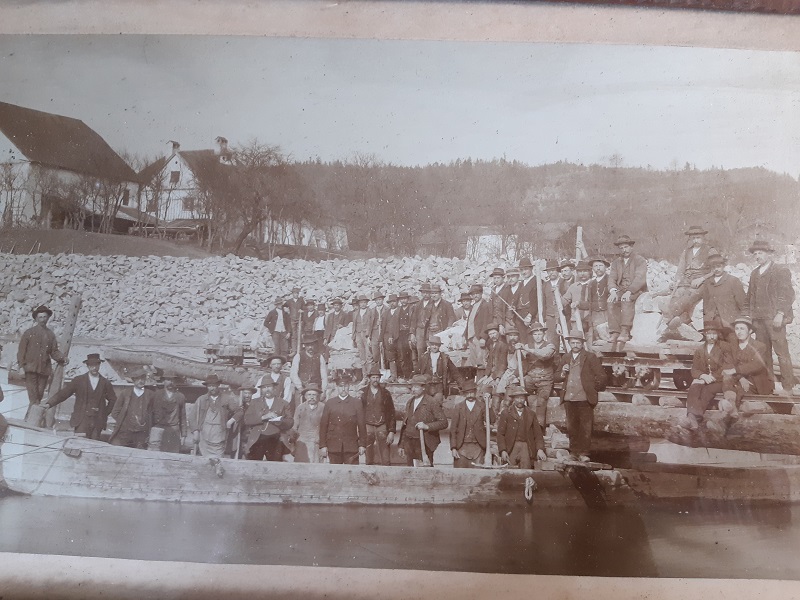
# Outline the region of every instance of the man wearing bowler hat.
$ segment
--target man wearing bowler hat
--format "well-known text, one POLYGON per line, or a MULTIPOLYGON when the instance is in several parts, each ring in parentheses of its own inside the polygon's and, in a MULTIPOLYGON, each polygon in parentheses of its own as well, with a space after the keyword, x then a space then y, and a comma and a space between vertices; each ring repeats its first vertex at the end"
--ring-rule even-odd
POLYGON ((442 297, 442 288, 438 285, 430 285, 431 301, 429 305, 430 310, 426 330, 426 335, 438 334, 452 326, 456 320, 453 305, 442 297))
POLYGON ((295 438, 294 462, 320 463, 319 447, 320 425, 324 408, 324 403, 320 402, 321 391, 318 387, 311 385, 302 391, 302 402, 298 405, 294 415, 294 421, 292 427, 292 434, 295 438))
POLYGON ((264 322, 264 327, 269 333, 272 339, 274 351, 279 355, 286 355, 289 350, 289 342, 291 323, 291 318, 290 313, 282 298, 276 298, 275 302, 275 306, 266 316, 264 322))
POLYGON ((369 336, 370 342, 370 349, 374 365, 372 371, 376 365, 378 369, 384 369, 387 367, 385 353, 385 348, 383 342, 383 328, 385 315, 388 311, 384 303, 385 295, 382 291, 377 291, 371 296, 374 303, 372 310, 375 316, 369 336))
POLYGON ((708 255, 707 261, 712 269, 710 276, 705 281, 700 288, 700 294, 703 305, 704 322, 718 320, 731 331, 727 341, 732 344, 736 343, 736 338, 733 332, 733 320, 747 311, 746 295, 742 284, 738 277, 733 276, 725 271, 726 259, 718 253, 714 252, 708 255))
POLYGON ((590 461, 588 454, 591 449, 591 441, 593 426, 593 412, 598 400, 598 392, 605 389, 607 377, 599 358, 592 352, 585 350, 585 339, 582 331, 575 330, 566 335, 569 350, 561 359, 555 370, 554 381, 562 383, 562 401, 565 405, 567 425, 571 458, 586 462, 590 461))
POLYGON ((621 235, 614 243, 619 249, 620 255, 611 262, 609 277, 609 329, 612 345, 612 351, 618 351, 620 342, 624 348, 624 343, 631 339, 631 331, 634 321, 636 300, 643 292, 647 291, 647 260, 632 251, 636 242, 627 235, 621 235))
POLYGON ((755 240, 748 250, 754 256, 757 267, 751 272, 747 295, 748 313, 751 317, 756 339, 764 345, 764 360, 769 369, 773 368, 773 349, 778 358, 783 394, 800 395, 800 386, 796 386, 786 333, 786 325, 793 321, 793 304, 795 296, 790 271, 784 266, 774 263, 772 259, 774 250, 770 244, 763 240, 755 240))
POLYGON ((471 381, 466 381, 461 389, 466 399, 456 405, 450 429, 451 453, 454 459, 454 468, 470 468, 482 462, 486 448, 486 415, 484 403, 476 400, 477 391, 475 383, 471 381))
POLYGON ((710 255, 718 253, 706 241, 707 230, 699 226, 693 225, 684 233, 688 238, 688 246, 682 253, 679 259, 675 278, 671 285, 672 293, 667 308, 662 316, 667 327, 661 338, 666 339, 672 337, 682 337, 678 328, 682 325, 690 325, 694 309, 702 297, 700 288, 709 277, 713 267, 709 261, 710 255))
POLYGON ((331 464, 358 464, 360 456, 365 454, 367 437, 365 417, 362 402, 350 395, 351 377, 345 372, 336 377, 337 394, 325 403, 320 423, 320 454, 322 458, 328 458, 331 464))
POLYGON ((352 314, 342 310, 343 302, 340 298, 333 298, 330 302, 332 309, 326 316, 325 323, 324 343, 326 347, 326 351, 339 329, 346 327, 351 322, 352 314))
POLYGON ((305 305, 305 301, 301 296, 301 289, 298 287, 293 287, 291 291, 291 296, 286 301, 285 305, 289 313, 291 326, 289 338, 289 350, 290 354, 295 354, 297 347, 298 325, 301 319, 303 309, 305 305))
POLYGON ((399 308, 398 327, 399 334, 396 342, 397 352, 397 358, 398 380, 401 382, 406 382, 412 377, 414 369, 414 360, 413 356, 415 348, 412 349, 411 337, 415 310, 414 306, 410 302, 410 298, 408 292, 401 292, 398 297, 399 308))
POLYGON ((419 371, 419 362, 427 347, 427 329, 430 315, 431 305, 431 287, 429 283, 425 282, 419 288, 421 300, 413 304, 413 312, 411 322, 411 326, 410 339, 413 351, 412 352, 413 365, 414 371, 419 371))
POLYGON ((452 384, 460 385, 463 379, 461 375, 448 355, 441 350, 442 341, 436 334, 430 334, 428 340, 428 350, 419 361, 419 374, 426 376, 429 381, 429 392, 437 402, 441 403, 449 394, 449 389, 452 384))
POLYGON ((147 372, 139 368, 128 374, 128 379, 132 382, 133 386, 122 391, 114 405, 110 415, 115 421, 114 429, 109 439, 110 444, 140 449, 146 449, 153 420, 153 405, 154 395, 152 391, 145 388, 147 372))
POLYGON ((510 386, 506 392, 512 403, 511 407, 506 410, 499 416, 497 426, 497 446, 502 460, 510 465, 524 469, 532 469, 532 456, 539 460, 546 460, 545 446, 541 427, 535 413, 527 407, 526 397, 527 393, 524 388, 517 386, 510 386))
POLYGON ((87 372, 74 378, 60 390, 40 405, 45 409, 51 408, 75 395, 75 402, 69 424, 74 428, 75 432, 85 434, 87 438, 98 440, 107 423, 107 418, 116 401, 116 396, 111 382, 99 373, 100 366, 103 361, 98 353, 92 353, 83 361, 87 368, 87 372))
POLYGON ((396 429, 396 420, 394 403, 390 392, 380 384, 381 373, 375 370, 368 374, 369 383, 362 392, 361 397, 366 423, 366 463, 370 465, 375 464, 390 465, 390 447, 394 440, 396 429))
POLYGON ((561 345, 559 336, 560 324, 556 299, 556 290, 560 291, 560 286, 559 267, 558 262, 553 259, 546 259, 544 269, 547 276, 547 281, 543 283, 543 313, 545 321, 547 339, 558 349, 561 345))
POLYGON ((52 373, 51 359, 60 364, 66 364, 66 359, 58 349, 57 341, 54 333, 48 328, 47 324, 53 313, 47 306, 41 305, 32 310, 32 317, 37 324, 23 332, 18 346, 17 361, 19 368, 24 371, 26 387, 28 395, 29 405, 39 404, 43 398, 48 379, 52 373))
POLYGON ((448 422, 440 403, 434 400, 432 396, 426 393, 425 389, 429 382, 429 377, 425 375, 416 375, 412 378, 411 387, 411 397, 407 404, 399 441, 401 455, 405 458, 408 466, 413 466, 415 459, 422 460, 420 436, 424 439, 425 451, 431 465, 433 466, 433 455, 441 440, 439 432, 447 427, 448 422))
POLYGON ((488 335, 485 330, 492 322, 493 316, 489 302, 483 298, 483 285, 475 284, 470 287, 470 295, 472 299, 472 306, 469 314, 464 332, 464 337, 467 344, 468 353, 466 366, 482 369, 486 367, 488 335))
POLYGON ((245 447, 247 460, 281 462, 283 453, 283 436, 293 427, 293 413, 290 404, 275 395, 275 388, 266 376, 262 376, 256 384, 258 391, 253 395, 243 416, 244 425, 248 428, 247 443, 245 447))
POLYGON ((195 443, 201 455, 211 458, 222 458, 224 454, 230 429, 242 419, 243 409, 230 394, 222 391, 222 382, 218 375, 210 374, 203 383, 208 391, 197 399, 194 408, 194 416, 190 425, 195 443))
POLYGON ((534 321, 538 319, 538 304, 537 281, 533 270, 534 266, 529 257, 525 257, 518 263, 518 268, 520 272, 520 280, 522 288, 517 310, 523 318, 523 322, 520 326, 521 338, 524 344, 531 341, 530 328, 530 324, 534 321))
POLYGON ((501 334, 505 334, 507 330, 512 328, 520 332, 527 330, 523 319, 517 309, 521 301, 523 293, 523 287, 519 281, 520 271, 515 268, 509 268, 506 273, 506 285, 500 290, 495 307, 494 322, 499 324, 501 334))
POLYGON ((371 338, 377 316, 374 310, 368 307, 369 300, 366 295, 361 294, 356 297, 357 306, 353 312, 353 322, 352 342, 358 352, 363 374, 362 381, 366 381, 366 376, 372 368, 374 358, 372 353, 371 338))
POLYGON ((527 358, 527 369, 524 375, 524 387, 528 393, 532 395, 531 399, 534 403, 533 407, 541 423, 545 422, 547 403, 552 392, 556 353, 555 346, 546 339, 546 327, 542 324, 537 322, 532 325, 532 340, 530 344, 523 345, 521 349, 523 356, 527 358))
POLYGON ((383 348, 384 360, 390 371, 390 381, 395 383, 398 379, 398 362, 399 354, 398 349, 400 334, 400 320, 402 312, 400 307, 398 307, 398 296, 390 293, 386 299, 387 306, 383 312, 381 329, 382 337, 381 343, 383 348))
MULTIPOLYGON (((301 353, 294 356, 292 360, 290 375, 292 385, 296 393, 312 385, 322 390, 323 398, 328 385, 328 371, 324 356, 318 353, 316 339, 312 336, 307 336, 303 341, 301 353)), ((295 402, 295 409, 297 404, 297 398, 292 398, 295 402)), ((273 377, 275 373, 271 373, 268 377, 273 377)), ((274 364, 276 356, 272 358, 274 364)), ((276 394, 281 393, 277 389, 276 394)), ((284 399, 288 398, 284 395, 284 399)))

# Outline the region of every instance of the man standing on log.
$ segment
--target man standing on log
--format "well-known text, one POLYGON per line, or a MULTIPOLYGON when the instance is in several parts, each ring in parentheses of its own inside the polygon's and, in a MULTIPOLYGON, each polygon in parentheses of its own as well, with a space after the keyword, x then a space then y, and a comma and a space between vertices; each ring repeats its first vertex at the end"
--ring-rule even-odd
POLYGON ((46 410, 59 404, 74 395, 75 403, 70 420, 70 424, 78 434, 85 434, 87 438, 99 440, 101 432, 105 429, 108 416, 116 401, 116 395, 110 381, 99 373, 100 366, 103 361, 98 353, 88 354, 84 363, 87 367, 87 372, 74 378, 65 386, 40 405, 46 410))
POLYGON ((304 401, 298 405, 294 415, 292 430, 296 438, 295 445, 294 462, 320 463, 319 447, 320 424, 325 405, 319 402, 321 390, 313 385, 303 390, 302 396, 304 401))
POLYGON ((622 235, 613 243, 619 248, 621 255, 613 260, 611 264, 609 277, 610 287, 608 300, 609 304, 609 329, 612 345, 612 351, 617 351, 619 342, 623 344, 631 339, 631 331, 634 321, 636 300, 643 292, 647 291, 647 260, 632 251, 636 242, 626 235, 622 235))
MULTIPOLYGON (((719 320, 726 328, 733 329, 733 321, 740 315, 744 314, 747 309, 747 301, 742 283, 737 277, 725 272, 726 259, 716 252, 708 255, 707 262, 712 268, 711 276, 703 283, 699 290, 701 299, 703 303, 703 310, 704 322, 719 320)), ((730 334, 728 341, 732 344, 736 344, 736 335, 730 334)))
POLYGON ((398 379, 401 383, 405 383, 412 377, 414 369, 414 365, 411 341, 411 336, 414 313, 414 309, 409 303, 409 296, 406 292, 402 292, 398 297, 399 307, 398 328, 399 334, 396 342, 397 354, 398 379))
POLYGON ((327 457, 331 464, 358 464, 360 456, 365 455, 366 437, 366 423, 362 402, 350 395, 351 377, 344 372, 336 379, 337 395, 326 402, 320 424, 320 453, 323 458, 327 457))
POLYGON ((247 460, 264 461, 282 462, 285 435, 293 427, 293 412, 290 405, 281 398, 275 396, 272 382, 266 377, 262 377, 257 384, 259 390, 251 399, 243 417, 244 424, 248 429, 248 439, 245 447, 247 460))
POLYGON ((771 371, 773 367, 773 349, 777 356, 780 371, 783 393, 789 395, 800 395, 800 386, 796 386, 786 333, 786 325, 793 321, 793 304, 795 296, 790 271, 784 266, 775 264, 772 260, 774 250, 770 244, 762 240, 755 240, 748 250, 753 255, 758 266, 751 272, 747 296, 749 314, 752 319, 756 340, 764 344, 764 362, 771 371))
POLYGON ((386 466, 390 466, 390 447, 394 440, 396 425, 395 408, 391 393, 380 383, 381 372, 375 370, 369 374, 369 384, 363 391, 361 397, 366 423, 366 464, 370 465, 379 464, 386 466))
POLYGON ((222 458, 225 451, 229 430, 242 418, 243 410, 235 399, 230 394, 222 392, 221 387, 222 382, 217 374, 210 374, 203 383, 207 389, 207 393, 200 396, 195 403, 193 421, 191 425, 195 445, 200 455, 212 458, 222 458))
POLYGON ((503 323, 494 318, 500 311, 503 305, 499 298, 500 293, 504 287, 505 283, 505 270, 497 266, 490 274, 491 283, 488 302, 490 307, 493 321, 497 323, 499 327, 503 323))
POLYGON ((421 300, 415 304, 412 318, 411 339, 411 343, 415 350, 414 362, 414 370, 418 372, 419 368, 418 362, 425 352, 427 345, 427 328, 430 316, 431 298, 431 293, 430 284, 426 282, 422 284, 420 288, 421 300))
POLYGON ((383 344, 383 324, 384 316, 388 311, 384 303, 385 295, 379 291, 374 293, 373 300, 376 306, 372 309, 375 315, 372 329, 369 336, 373 367, 371 370, 378 369, 386 369, 386 365, 385 348, 383 344))
POLYGON ((180 452, 181 442, 188 434, 188 424, 186 412, 186 399, 183 393, 177 390, 174 377, 164 376, 163 389, 156 391, 154 398, 154 419, 148 443, 148 450, 176 453, 180 452))
POLYGON ((732 374, 731 350, 729 345, 720 339, 726 334, 726 329, 719 320, 705 323, 702 331, 705 340, 701 347, 695 351, 693 358, 692 374, 693 380, 687 392, 687 415, 679 421, 679 426, 690 431, 698 429, 703 421, 706 410, 717 393, 723 392, 723 379, 725 370, 732 374))
POLYGON ((576 266, 577 280, 572 283, 567 290, 562 299, 565 311, 569 308, 570 319, 569 326, 574 329, 575 328, 582 329, 587 339, 587 344, 591 345, 593 341, 593 336, 591 324, 590 307, 590 286, 592 269, 588 262, 582 261, 576 266), (580 316, 580 323, 581 327, 578 327, 578 316, 580 316))
POLYGON ((473 367, 477 369, 485 368, 487 351, 486 346, 487 336, 486 329, 492 322, 491 308, 488 302, 483 299, 483 285, 475 284, 470 287, 470 293, 472 300, 472 306, 467 318, 467 322, 464 332, 468 352, 466 366, 473 367))
POLYGON ((138 369, 128 375, 134 386, 123 391, 115 403, 111 412, 111 416, 115 422, 115 427, 109 439, 110 444, 114 445, 140 449, 146 449, 153 420, 153 406, 154 394, 149 390, 145 389, 147 374, 143 369, 138 369))
POLYGON ((585 340, 582 331, 575 330, 569 333, 567 339, 570 349, 562 358, 555 372, 555 382, 564 382, 562 389, 562 400, 565 404, 566 416, 571 458, 586 462, 590 460, 588 454, 591 449, 591 440, 593 428, 593 412, 598 400, 598 392, 605 389, 607 377, 599 358, 595 354, 584 349, 585 340))
POLYGON ((400 435, 401 454, 406 460, 408 466, 413 466, 415 459, 422 460, 420 436, 423 436, 426 454, 432 467, 433 465, 433 455, 441 440, 439 431, 447 427, 448 422, 440 403, 436 402, 433 397, 425 393, 425 387, 429 381, 428 377, 424 375, 415 375, 412 379, 411 391, 412 397, 408 402, 400 435))
POLYGON ((289 338, 289 354, 296 354, 297 346, 298 324, 300 321, 302 312, 305 305, 304 299, 300 296, 301 290, 299 287, 293 287, 291 291, 291 296, 287 299, 286 304, 289 314, 291 324, 291 328, 289 338))
POLYGON ((373 367, 373 358, 370 338, 375 324, 376 316, 375 311, 367 306, 369 301, 366 295, 361 294, 357 298, 358 305, 353 314, 353 329, 352 338, 353 344, 358 351, 360 361, 363 374, 362 382, 366 381, 366 375, 370 372, 373 367))
POLYGON ((276 298, 275 303, 275 308, 270 311, 265 318, 264 327, 269 333, 272 339, 274 351, 279 355, 286 355, 289 350, 289 339, 290 335, 291 319, 289 311, 284 305, 284 300, 280 298, 276 298))
POLYGON ((552 391, 556 356, 556 349, 545 337, 546 329, 544 325, 537 322, 532 325, 532 336, 533 340, 530 345, 522 345, 521 353, 528 358, 527 365, 528 369, 524 376, 524 387, 528 393, 532 395, 533 407, 540 422, 545 423, 547 404, 552 391))
POLYGON ((601 345, 610 339, 608 333, 608 307, 609 285, 606 270, 611 264, 602 257, 597 256, 589 260, 594 275, 589 285, 590 307, 590 326, 592 333, 593 345, 601 345))
POLYGON ((398 377, 399 348, 401 308, 398 307, 398 297, 394 294, 389 294, 387 298, 387 308, 383 311, 381 328, 382 336, 382 342, 384 353, 384 359, 388 366, 390 373, 389 382, 397 382, 398 377))
POLYGON ((667 309, 662 315, 667 327, 661 337, 661 341, 672 338, 682 338, 679 328, 683 325, 690 325, 694 309, 701 298, 700 288, 708 278, 712 268, 709 262, 709 255, 717 253, 706 241, 707 231, 699 226, 692 226, 684 233, 689 239, 689 246, 684 250, 679 259, 675 278, 670 288, 672 292, 667 309))
POLYGON ((522 469, 532 469, 532 464, 531 458, 535 456, 539 460, 546 460, 545 446, 541 427, 535 412, 526 407, 526 390, 517 386, 511 386, 506 392, 514 405, 499 415, 497 427, 497 439, 498 451, 503 461, 513 467, 518 467, 522 469))
POLYGON ((466 399, 456 405, 450 429, 451 453, 454 459, 454 468, 470 468, 474 466, 483 462, 486 443, 486 414, 484 404, 476 401, 476 387, 474 382, 466 381, 461 389, 466 399))
POLYGON ((462 378, 449 356, 441 350, 441 339, 432 333, 428 340, 428 350, 420 361, 420 374, 426 377, 429 381, 429 392, 440 405, 449 394, 449 388, 452 383, 461 384, 462 378))
POLYGON ((29 403, 29 412, 31 405, 37 405, 42 401, 52 369, 51 360, 63 365, 66 364, 66 359, 59 350, 55 334, 48 328, 47 324, 53 313, 47 306, 41 305, 32 311, 32 317, 37 324, 23 332, 18 346, 17 361, 19 368, 24 371, 25 381, 29 403))

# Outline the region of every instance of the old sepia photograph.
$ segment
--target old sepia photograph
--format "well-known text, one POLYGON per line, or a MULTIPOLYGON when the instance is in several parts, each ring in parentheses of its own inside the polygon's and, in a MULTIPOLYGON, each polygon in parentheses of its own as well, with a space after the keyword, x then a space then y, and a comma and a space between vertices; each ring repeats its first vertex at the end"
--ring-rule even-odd
POLYGON ((0 552, 184 563, 599 577, 800 580, 800 313, 800 54, 794 51, 590 43, 162 35, 0 35, 0 529, 0 552))

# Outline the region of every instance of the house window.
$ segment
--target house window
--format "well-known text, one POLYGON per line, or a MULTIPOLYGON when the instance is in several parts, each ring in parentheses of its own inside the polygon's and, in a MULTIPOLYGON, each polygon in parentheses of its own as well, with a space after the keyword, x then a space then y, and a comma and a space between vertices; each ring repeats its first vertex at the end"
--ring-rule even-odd
POLYGON ((130 202, 130 190, 126 188, 123 192, 123 196, 122 203, 124 206, 128 206, 130 202))
POLYGON ((182 198, 182 209, 185 211, 193 211, 194 209, 194 198, 190 196, 182 198))
POLYGON ((170 176, 170 185, 176 185, 179 183, 180 179, 180 171, 171 171, 170 176))

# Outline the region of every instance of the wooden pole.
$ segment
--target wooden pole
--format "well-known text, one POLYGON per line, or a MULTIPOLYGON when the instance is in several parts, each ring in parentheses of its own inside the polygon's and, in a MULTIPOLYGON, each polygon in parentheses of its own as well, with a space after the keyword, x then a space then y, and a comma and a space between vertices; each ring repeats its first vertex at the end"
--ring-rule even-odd
POLYGON ((484 467, 492 467, 492 458, 490 450, 490 406, 489 397, 484 397, 485 411, 485 418, 486 440, 484 463, 484 467))
POLYGON ((544 325, 544 318, 543 313, 544 309, 543 305, 544 301, 543 298, 542 279, 541 266, 541 261, 537 259, 536 266, 536 278, 537 292, 538 322, 544 325))
POLYGON ((560 324, 562 332, 561 335, 565 350, 566 351, 570 351, 566 341, 566 338, 569 334, 568 326, 566 322, 566 318, 563 311, 563 304, 561 295, 557 284, 553 289, 560 324))
POLYGON ((422 466, 432 466, 429 460, 427 455, 424 437, 424 430, 419 430, 420 436, 421 454, 422 466))
MULTIPOLYGON (((76 293, 72 297, 66 311, 63 329, 61 335, 57 340, 59 349, 66 360, 69 354, 74 333, 82 303, 82 294, 76 293)), ((58 364, 54 370, 51 382, 47 392, 46 398, 50 397, 59 391, 63 385, 64 379, 64 365, 58 364)), ((45 427, 53 427, 55 423, 56 413, 60 408, 54 407, 47 410, 45 416, 45 427)))

